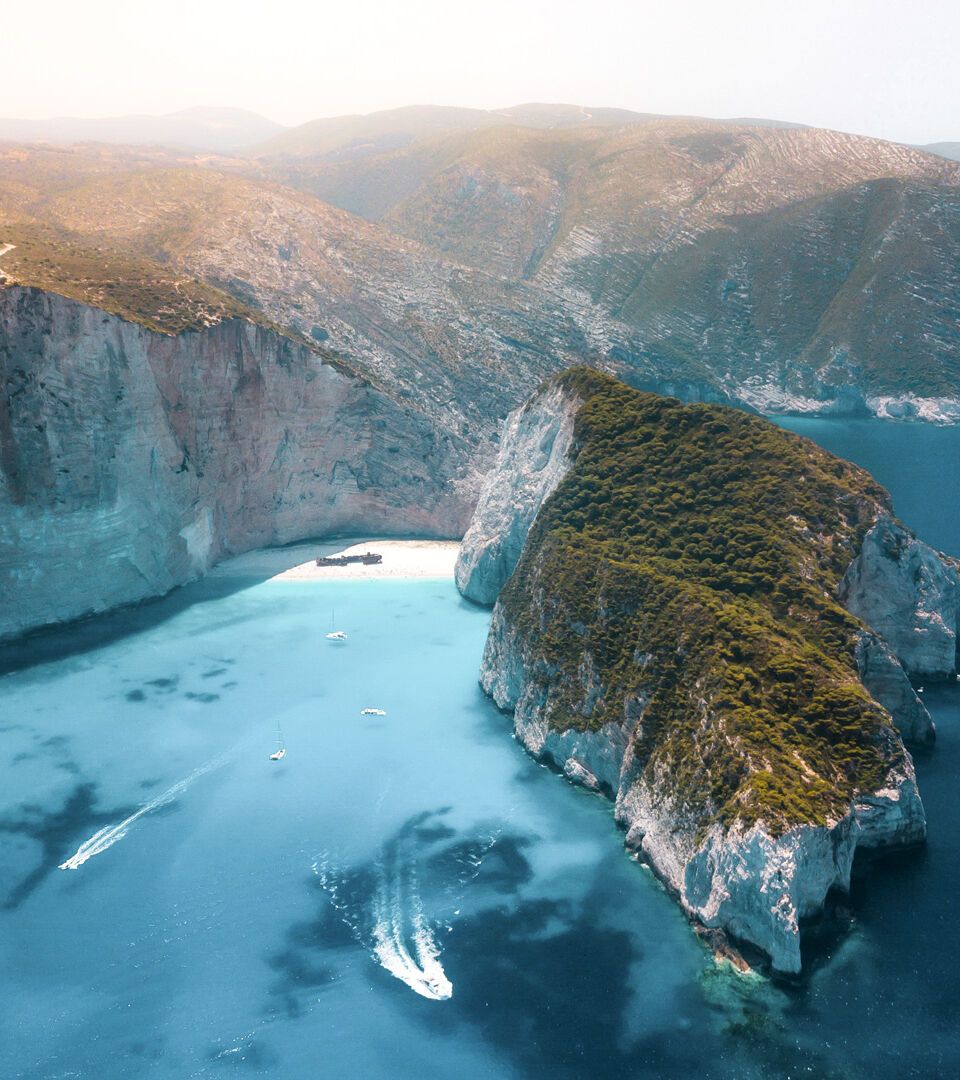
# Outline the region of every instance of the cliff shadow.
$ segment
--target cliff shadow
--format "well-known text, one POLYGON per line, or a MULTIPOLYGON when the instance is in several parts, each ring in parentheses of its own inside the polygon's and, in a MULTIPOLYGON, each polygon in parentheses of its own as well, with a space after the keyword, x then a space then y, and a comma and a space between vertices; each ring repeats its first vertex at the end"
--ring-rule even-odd
POLYGON ((123 638, 151 630, 194 606, 223 599, 256 586, 287 570, 318 556, 332 554, 357 543, 375 544, 378 539, 433 539, 420 536, 378 534, 377 539, 353 535, 303 539, 282 546, 255 549, 217 564, 202 578, 174 588, 163 596, 147 598, 103 613, 83 616, 67 622, 37 628, 12 641, 0 645, 0 676, 96 650, 123 638))

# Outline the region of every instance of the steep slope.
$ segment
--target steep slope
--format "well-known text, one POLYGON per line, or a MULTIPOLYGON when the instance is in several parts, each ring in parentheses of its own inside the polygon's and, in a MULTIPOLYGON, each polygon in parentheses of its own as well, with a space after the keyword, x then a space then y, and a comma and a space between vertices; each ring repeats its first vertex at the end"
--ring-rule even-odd
MULTIPOLYGON (((125 173, 109 172, 54 194, 32 212, 69 241, 129 258, 150 258, 172 274, 204 282, 282 326, 324 346, 430 417, 437 426, 488 448, 502 418, 542 377, 577 359, 589 360, 645 385, 667 387, 687 396, 722 396, 709 375, 688 363, 648 365, 627 328, 592 308, 563 303, 537 290, 448 262, 418 244, 292 190, 207 169, 169 167, 125 173)), ((63 265, 58 251, 49 260, 63 265)))
POLYGON ((932 724, 903 671, 953 677, 956 665, 958 566, 922 545, 891 517, 888 497, 864 472, 757 418, 716 406, 689 405, 636 392, 597 373, 574 369, 552 379, 509 421, 497 465, 488 478, 462 549, 456 580, 467 596, 488 601, 498 590, 480 682, 501 707, 513 711, 516 735, 533 754, 557 764, 570 779, 611 796, 631 847, 643 855, 698 922, 761 948, 780 972, 800 970, 800 920, 821 910, 830 888, 848 888, 854 851, 919 842, 925 823, 909 757, 899 737, 931 740, 932 724), (841 594, 857 614, 879 620, 869 627, 842 608, 841 594), (911 630, 928 627, 921 641, 911 630))
POLYGON ((35 627, 157 595, 200 574, 223 555, 323 534, 368 530, 441 536, 460 536, 476 495, 468 446, 338 364, 329 364, 320 351, 241 317, 216 318, 202 329, 163 334, 99 309, 36 289, 10 285, 0 294, 0 640, 35 627))
MULTIPOLYGON (((60 233, 65 244, 164 263, 172 277, 201 281, 299 334, 324 342, 452 431, 487 443, 501 418, 547 373, 582 359, 646 388, 715 399, 727 396, 766 411, 832 411, 948 421, 960 417, 960 337, 950 299, 960 286, 960 165, 904 146, 812 129, 654 119, 621 127, 564 124, 548 108, 557 124, 536 129, 504 124, 429 138, 418 136, 405 148, 338 159, 253 162, 131 149, 59 152, 14 147, 0 150, 0 222, 60 233), (305 193, 315 192, 378 221, 363 221, 305 193)), ((426 131, 448 122, 426 109, 426 131)), ((392 120, 411 124, 420 114, 401 110, 392 120)), ((56 288, 50 274, 37 283, 56 288)))
POLYGON ((352 207, 460 262, 533 285, 566 301, 589 305, 631 328, 654 363, 695 362, 712 370, 733 393, 763 409, 869 411, 946 418, 960 416, 960 337, 949 301, 960 285, 960 166, 906 146, 816 129, 746 126, 694 120, 660 120, 610 131, 594 128, 561 131, 495 130, 426 143, 354 165, 291 172, 284 178, 338 200, 351 191, 352 207))

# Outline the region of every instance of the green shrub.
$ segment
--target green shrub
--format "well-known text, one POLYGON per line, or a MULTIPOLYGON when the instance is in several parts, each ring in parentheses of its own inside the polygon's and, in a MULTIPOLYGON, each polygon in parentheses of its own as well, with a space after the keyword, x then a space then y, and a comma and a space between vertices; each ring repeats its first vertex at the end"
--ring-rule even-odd
POLYGON ((642 694, 648 702, 634 740, 639 762, 646 770, 666 766, 675 777, 678 797, 700 824, 765 821, 772 829, 837 820, 859 792, 875 790, 903 751, 886 714, 865 692, 856 673, 852 642, 859 624, 835 600, 836 585, 880 509, 889 507, 889 497, 866 473, 760 418, 720 406, 692 405, 639 392, 588 369, 575 367, 556 378, 585 399, 575 424, 576 463, 537 517, 518 567, 500 596, 503 610, 522 638, 547 691, 548 718, 558 729, 592 727, 623 719, 625 701, 642 694), (579 672, 588 654, 604 688, 602 697, 588 706, 579 672))

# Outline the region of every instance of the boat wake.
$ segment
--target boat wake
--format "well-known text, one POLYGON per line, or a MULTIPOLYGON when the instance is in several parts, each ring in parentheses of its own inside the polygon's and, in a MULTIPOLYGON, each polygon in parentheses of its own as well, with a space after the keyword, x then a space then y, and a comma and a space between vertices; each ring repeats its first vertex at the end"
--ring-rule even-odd
POLYGON ((440 962, 440 950, 433 928, 426 919, 417 883, 415 865, 382 870, 378 875, 377 888, 374 900, 373 953, 382 967, 419 995, 432 1000, 446 1000, 453 996, 453 987, 440 962))
POLYGON ((463 895, 478 874, 485 857, 498 841, 500 830, 464 841, 451 837, 451 830, 438 820, 445 811, 416 814, 383 844, 374 862, 355 868, 344 868, 325 852, 311 866, 330 904, 353 937, 375 962, 421 997, 439 1002, 453 997, 453 985, 443 966, 439 934, 452 932, 455 919, 460 916, 463 895))
POLYGON ((58 866, 62 870, 77 870, 91 858, 104 852, 126 836, 132 825, 144 816, 171 802, 196 780, 224 763, 226 757, 219 757, 196 769, 187 777, 168 788, 128 817, 117 824, 106 826, 80 845, 75 854, 58 866))

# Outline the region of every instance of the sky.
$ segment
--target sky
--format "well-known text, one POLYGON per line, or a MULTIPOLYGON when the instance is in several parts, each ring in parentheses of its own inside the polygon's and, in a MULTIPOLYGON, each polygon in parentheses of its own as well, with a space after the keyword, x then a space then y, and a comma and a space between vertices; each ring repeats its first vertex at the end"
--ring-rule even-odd
POLYGON ((268 0, 48 0, 43 6, 0 0, 0 115, 7 117, 88 116, 167 112, 203 104, 244 107, 291 126, 318 117, 423 103, 498 108, 529 101, 566 102, 669 114, 776 118, 915 143, 960 139, 960 4, 955 0, 610 0, 490 0, 469 4, 451 0, 268 0))

